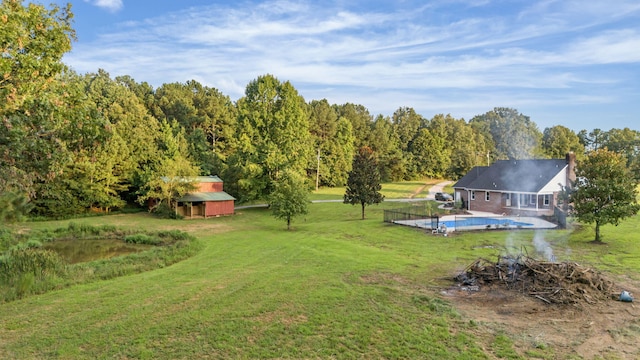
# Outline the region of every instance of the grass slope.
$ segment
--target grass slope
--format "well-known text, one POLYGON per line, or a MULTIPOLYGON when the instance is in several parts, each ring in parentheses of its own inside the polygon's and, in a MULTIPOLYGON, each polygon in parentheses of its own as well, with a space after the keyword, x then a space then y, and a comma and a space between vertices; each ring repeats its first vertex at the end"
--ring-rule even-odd
MULTIPOLYGON (((295 219, 292 231, 286 231, 285 223, 273 219, 265 209, 242 210, 237 216, 197 221, 160 220, 141 214, 73 220, 129 227, 156 229, 183 228, 204 240, 205 249, 192 258, 156 271, 78 286, 0 305, 0 353, 5 358, 132 358, 145 359, 208 358, 393 358, 475 359, 503 357, 510 347, 509 339, 501 335, 490 340, 474 338, 474 323, 464 319, 438 296, 438 289, 452 276, 479 256, 492 257, 502 251, 505 244, 532 252, 532 231, 473 233, 447 237, 433 236, 422 231, 382 223, 382 209, 392 203, 368 207, 367 220, 361 221, 358 207, 336 203, 312 204, 306 218, 295 219)), ((560 259, 586 260, 609 271, 638 273, 640 252, 629 232, 639 225, 634 218, 623 224, 624 228, 606 227, 603 232, 611 244, 598 247, 588 244, 589 230, 544 232, 560 259)), ((27 224, 33 227, 66 227, 66 221, 27 224)))

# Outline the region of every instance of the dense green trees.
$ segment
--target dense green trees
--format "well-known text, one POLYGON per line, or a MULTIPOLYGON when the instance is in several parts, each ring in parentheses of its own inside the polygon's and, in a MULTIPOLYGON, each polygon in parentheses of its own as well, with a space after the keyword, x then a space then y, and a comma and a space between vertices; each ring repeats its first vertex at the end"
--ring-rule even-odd
POLYGON ((536 125, 529 117, 520 113, 515 109, 498 107, 484 114, 476 116, 470 120, 470 123, 487 137, 493 139, 493 148, 492 157, 495 159, 523 159, 534 158, 540 155, 540 150, 541 134, 536 125))
POLYGON ((2 52, 0 59, 0 192, 10 191, 26 195, 29 199, 33 199, 37 192, 38 184, 55 177, 59 172, 64 160, 64 144, 60 138, 60 132, 65 124, 61 114, 65 110, 59 108, 64 102, 65 93, 63 84, 55 79, 66 69, 60 58, 70 49, 74 34, 71 24, 72 15, 68 8, 62 9, 55 6, 49 9, 33 4, 24 5, 19 0, 3 0, 0 4, 0 48, 2 52))
POLYGON ((353 156, 355 139, 352 133, 352 123, 343 117, 338 118, 335 108, 330 105, 327 100, 323 99, 319 101, 314 100, 309 105, 309 127, 312 147, 311 156, 309 160, 308 169, 313 169, 310 173, 316 175, 316 186, 345 186, 347 174, 351 169, 351 161, 353 156))
POLYGON ((621 155, 636 179, 640 179, 640 132, 631 129, 583 130, 577 133, 560 125, 539 131, 535 123, 513 108, 495 108, 468 121, 439 113, 428 119, 409 107, 399 107, 391 117, 371 114, 365 106, 351 103, 331 104, 325 99, 306 102, 291 83, 266 74, 247 84, 244 96, 235 102, 218 90, 193 81, 163 84, 156 89, 144 82, 138 83, 128 75, 112 79, 105 70, 82 75, 69 71, 60 59, 70 49, 74 36, 69 8, 49 7, 14 0, 2 0, 0 7, 0 42, 3 50, 0 60, 0 194, 7 194, 3 201, 16 211, 16 218, 27 210, 39 215, 63 217, 88 211, 109 211, 152 198, 162 199, 165 204, 188 188, 179 178, 194 175, 220 175, 225 182, 225 189, 241 201, 270 198, 285 171, 322 186, 344 186, 357 169, 353 168, 355 149, 368 148, 368 160, 375 161, 381 182, 433 177, 460 178, 476 165, 487 165, 497 159, 547 157, 558 158, 573 150, 580 159, 584 152, 605 147, 621 155))
POLYGON ((542 145, 544 153, 551 158, 563 158, 567 153, 572 152, 576 154, 583 154, 585 150, 584 146, 581 142, 577 134, 571 130, 561 125, 558 125, 544 130, 542 140, 542 145))
POLYGON ((595 223, 595 242, 601 242, 600 227, 606 224, 618 225, 622 219, 637 214, 640 208, 637 202, 637 191, 638 181, 634 179, 631 173, 626 166, 626 161, 623 155, 602 148, 590 152, 583 161, 578 163, 576 171, 577 179, 570 197, 574 207, 574 212, 579 221, 586 223, 595 223))
POLYGON ((238 147, 232 158, 232 165, 240 171, 239 182, 242 199, 247 200, 263 198, 271 192, 273 183, 278 177, 280 172, 286 169, 301 174, 306 173, 309 157, 312 152, 306 103, 290 82, 281 82, 271 74, 256 78, 247 85, 244 97, 238 100, 238 120, 237 135, 238 147))

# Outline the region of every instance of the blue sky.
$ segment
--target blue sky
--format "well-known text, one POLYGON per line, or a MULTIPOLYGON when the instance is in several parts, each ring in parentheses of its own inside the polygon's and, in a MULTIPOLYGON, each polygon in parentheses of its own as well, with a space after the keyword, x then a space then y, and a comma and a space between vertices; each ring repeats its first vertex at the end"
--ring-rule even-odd
POLYGON ((260 75, 272 74, 282 81, 289 80, 307 101, 326 98, 330 103, 342 104, 348 102, 365 105, 372 114, 389 116, 400 107, 411 107, 427 118, 441 113, 468 120, 495 107, 511 107, 530 117, 542 131, 547 127, 562 125, 577 131, 583 129, 640 128, 640 4, 637 0, 591 1, 578 0, 516 1, 473 0, 397 1, 317 1, 77 0, 72 2, 78 40, 63 60, 80 74, 104 69, 113 76, 129 75, 139 82, 145 81, 156 87, 164 83, 194 80, 218 89, 235 100, 241 97, 247 84, 260 75))

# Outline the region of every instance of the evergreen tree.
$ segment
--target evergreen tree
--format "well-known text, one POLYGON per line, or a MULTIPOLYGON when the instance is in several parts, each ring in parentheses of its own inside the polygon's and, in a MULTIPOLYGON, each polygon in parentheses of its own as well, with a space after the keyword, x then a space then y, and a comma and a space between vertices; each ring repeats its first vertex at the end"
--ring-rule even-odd
POLYGON ((380 192, 381 189, 380 178, 377 161, 373 152, 369 147, 361 147, 354 158, 351 172, 349 174, 346 191, 344 195, 344 203, 353 205, 360 204, 362 213, 362 219, 365 219, 365 205, 378 204, 384 200, 384 196, 380 192))

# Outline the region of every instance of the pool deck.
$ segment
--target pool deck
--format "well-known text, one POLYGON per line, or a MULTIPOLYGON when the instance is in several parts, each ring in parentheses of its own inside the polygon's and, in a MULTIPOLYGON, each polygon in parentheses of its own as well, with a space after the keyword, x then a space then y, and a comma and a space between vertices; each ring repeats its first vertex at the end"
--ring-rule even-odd
MULTIPOLYGON (((440 221, 455 221, 457 219, 472 217, 486 217, 496 219, 508 219, 514 221, 532 224, 531 226, 524 226, 520 227, 514 226, 499 226, 499 228, 507 229, 511 228, 512 229, 520 228, 525 229, 550 229, 557 228, 558 225, 547 221, 537 217, 504 216, 491 213, 481 212, 472 212, 468 215, 447 215, 440 217, 440 221)), ((420 220, 404 220, 396 221, 395 223, 408 226, 416 227, 433 230, 431 226, 431 219, 422 219, 420 220)), ((459 229, 447 227, 446 231, 448 232, 457 230, 461 231, 474 230, 486 230, 488 225, 479 225, 477 226, 466 226, 459 229)))

